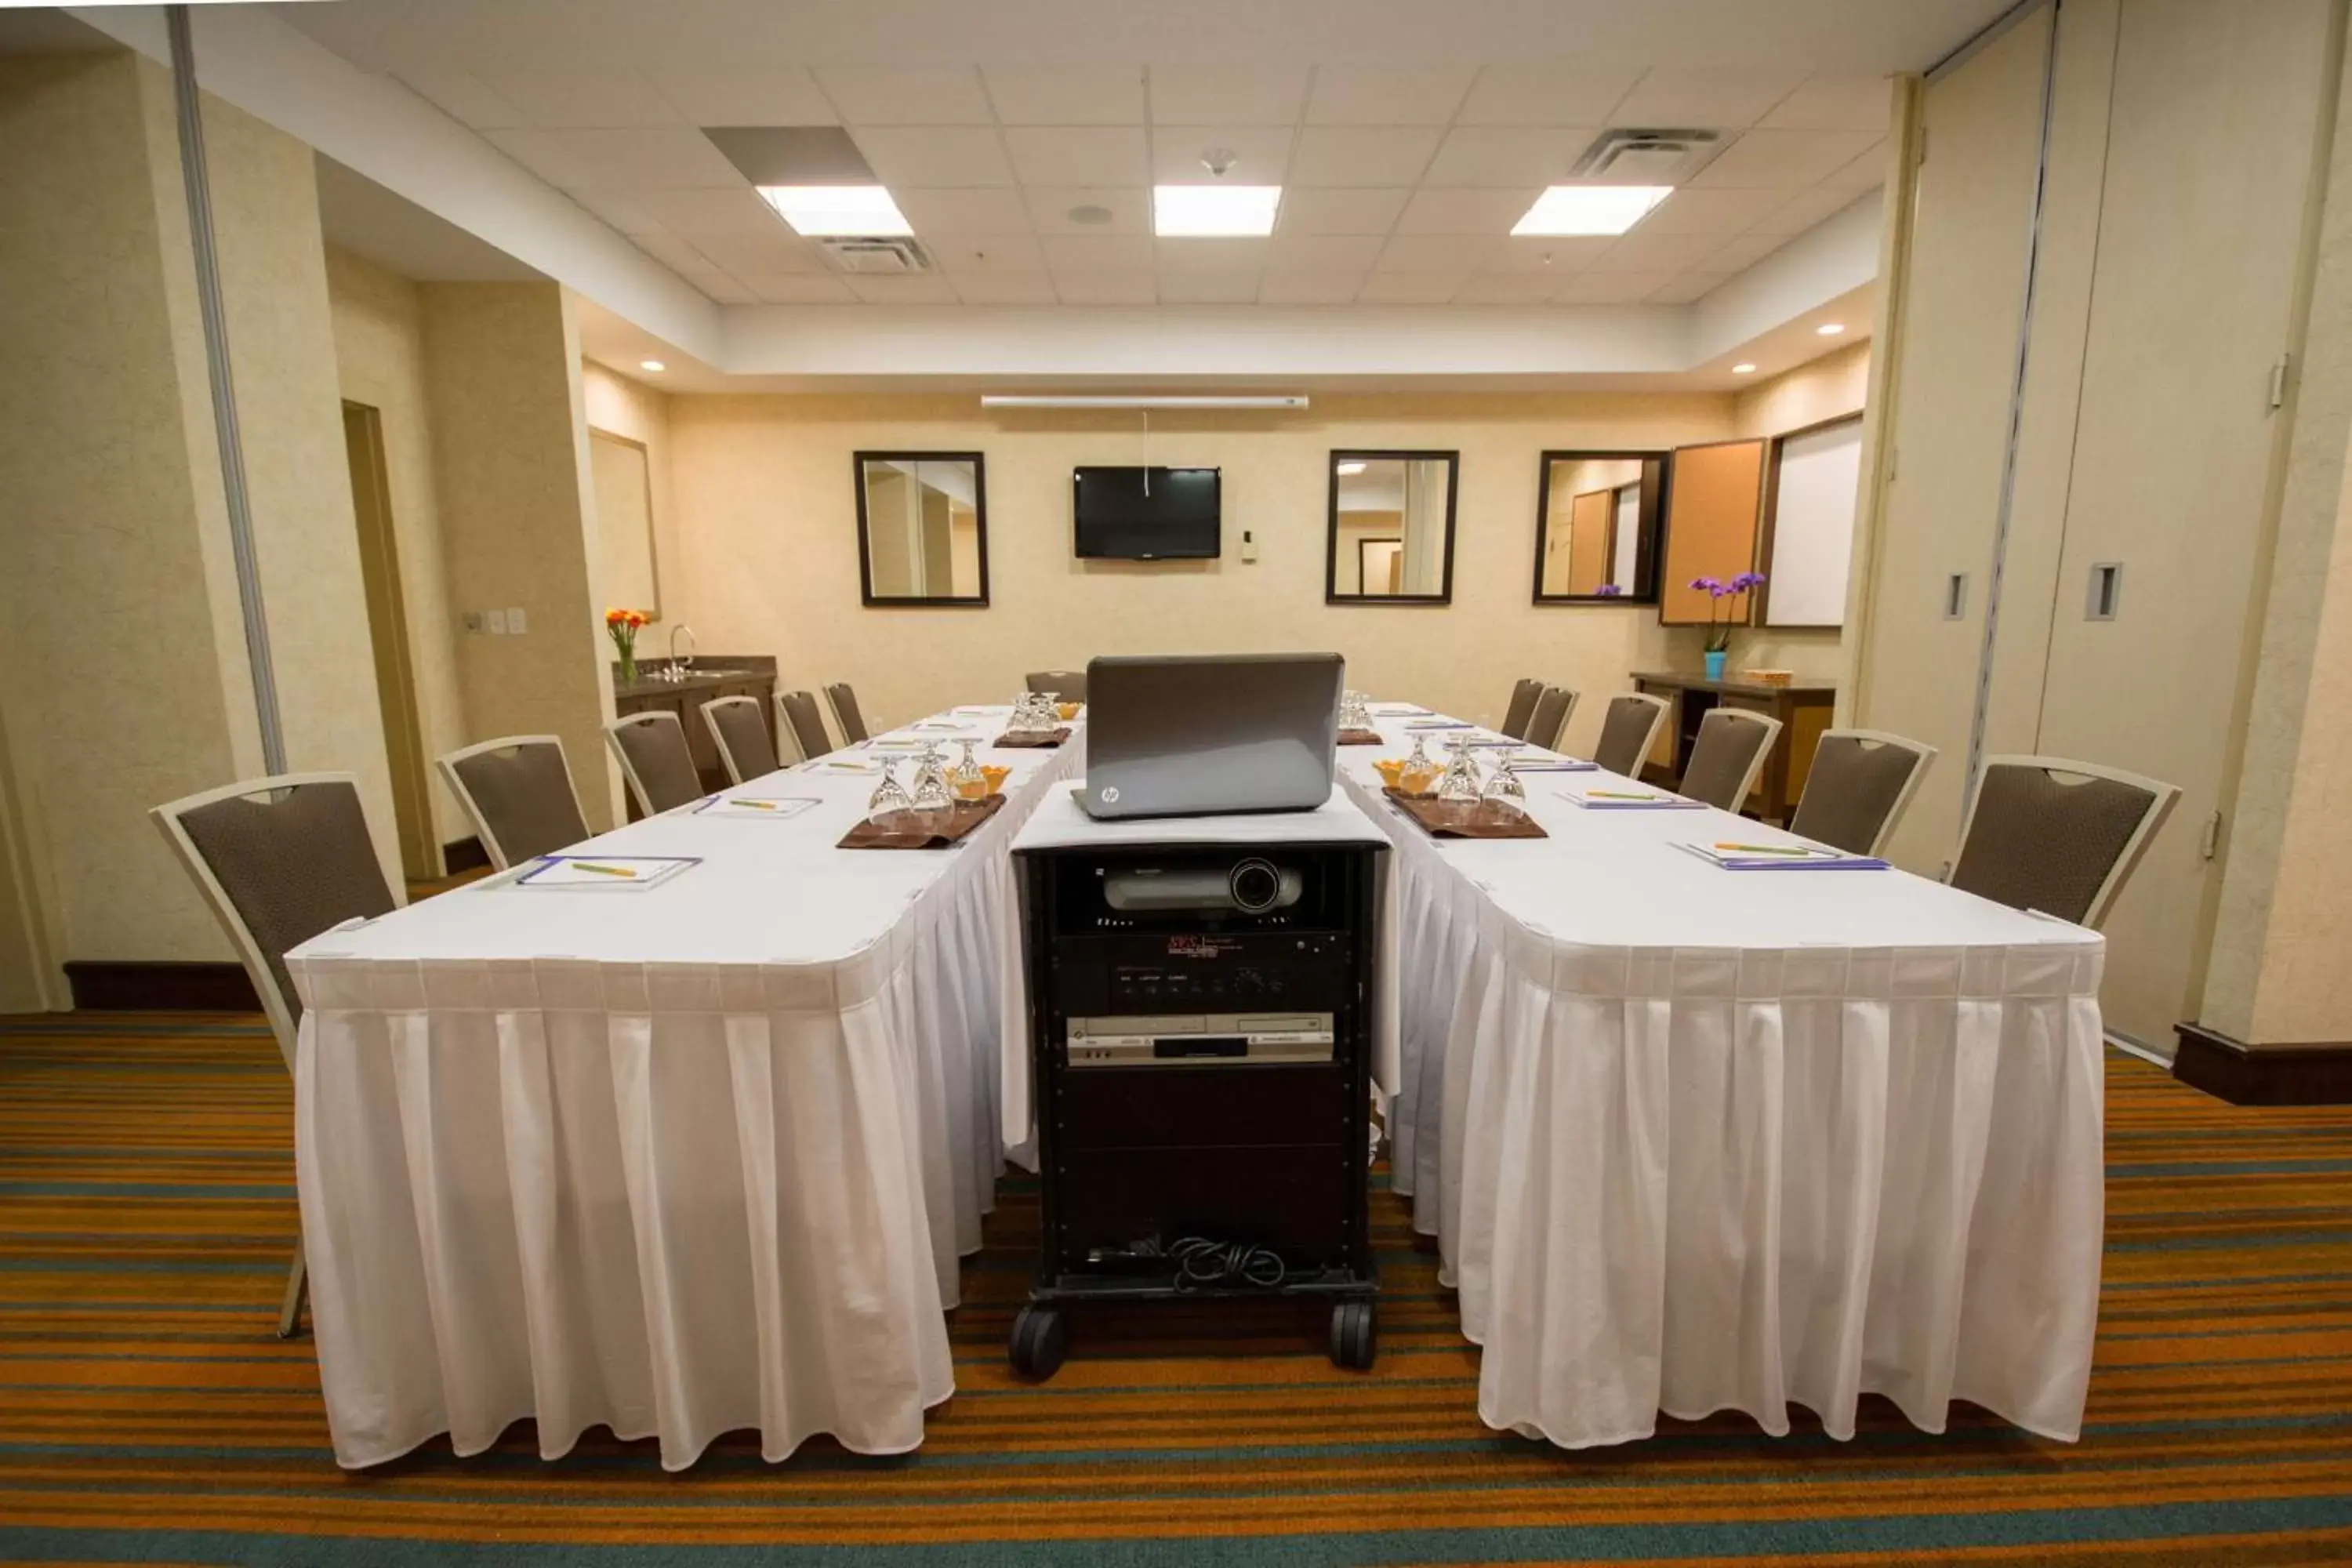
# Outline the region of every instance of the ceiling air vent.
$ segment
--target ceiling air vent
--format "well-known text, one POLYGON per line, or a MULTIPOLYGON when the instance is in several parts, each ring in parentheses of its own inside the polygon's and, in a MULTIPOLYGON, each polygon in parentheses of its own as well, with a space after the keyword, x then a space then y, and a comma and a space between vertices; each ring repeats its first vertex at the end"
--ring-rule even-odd
POLYGON ((868 276, 899 276, 927 273, 934 269, 930 258, 917 240, 901 237, 825 237, 816 241, 835 269, 845 273, 868 276))
POLYGON ((1685 182, 1723 150, 1722 133, 1712 130, 1619 128, 1604 132, 1580 156, 1570 171, 1575 179, 1621 184, 1676 185, 1685 182))

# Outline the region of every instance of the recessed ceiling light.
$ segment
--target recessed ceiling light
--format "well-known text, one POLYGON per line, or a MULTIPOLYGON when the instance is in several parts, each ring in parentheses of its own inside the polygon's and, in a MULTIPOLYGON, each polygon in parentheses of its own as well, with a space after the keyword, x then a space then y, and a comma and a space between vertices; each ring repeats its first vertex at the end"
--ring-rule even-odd
POLYGON ((1160 237, 1262 237, 1272 233, 1282 192, 1280 185, 1160 185, 1154 187, 1154 231, 1160 237))
POLYGON ((1342 477, 1351 477, 1360 475, 1366 470, 1367 463, 1360 460, 1339 462, 1336 467, 1337 473, 1342 477))
POLYGON ((886 188, 877 184, 854 185, 759 186, 759 193, 801 236, 865 237, 911 236, 913 231, 886 188))
POLYGON ((1545 191, 1510 231, 1514 236, 1612 236, 1624 233, 1674 191, 1672 186, 1554 185, 1545 191))
POLYGON ((1824 336, 1834 336, 1843 333, 1846 328, 1840 322, 1825 322, 1816 328, 1817 334, 1824 336))
POLYGON ((656 359, 646 359, 641 361, 641 369, 650 373, 660 373, 667 369, 665 363, 656 359))
POLYGON ((1735 374, 1747 374, 1754 373, 1758 367, 1754 363, 1744 362, 1731 366, 1731 373, 1735 374))

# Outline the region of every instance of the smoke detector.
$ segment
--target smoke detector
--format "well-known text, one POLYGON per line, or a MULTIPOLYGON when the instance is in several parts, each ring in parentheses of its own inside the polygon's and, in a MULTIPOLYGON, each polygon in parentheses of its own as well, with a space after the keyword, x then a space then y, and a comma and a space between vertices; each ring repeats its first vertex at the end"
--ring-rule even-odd
POLYGON ((1724 147, 1722 133, 1712 130, 1616 128, 1603 132, 1575 162, 1570 173, 1577 180, 1644 185, 1680 185, 1715 158, 1724 147))
POLYGON ((1232 149, 1218 147, 1204 151, 1200 159, 1202 164, 1213 177, 1221 179, 1237 163, 1239 155, 1232 149))
POLYGON ((929 273, 936 269, 929 257, 919 242, 911 237, 825 237, 815 241, 834 268, 843 273, 864 276, 905 276, 929 273))

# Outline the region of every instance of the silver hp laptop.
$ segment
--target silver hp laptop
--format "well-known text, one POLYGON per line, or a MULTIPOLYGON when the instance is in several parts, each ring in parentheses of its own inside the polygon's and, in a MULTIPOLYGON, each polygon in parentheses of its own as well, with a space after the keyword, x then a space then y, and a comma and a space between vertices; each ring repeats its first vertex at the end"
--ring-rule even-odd
POLYGON ((1341 655, 1321 654, 1097 658, 1088 666, 1086 783, 1076 793, 1085 811, 1103 818, 1302 810, 1320 807, 1330 795, 1344 665, 1341 655))

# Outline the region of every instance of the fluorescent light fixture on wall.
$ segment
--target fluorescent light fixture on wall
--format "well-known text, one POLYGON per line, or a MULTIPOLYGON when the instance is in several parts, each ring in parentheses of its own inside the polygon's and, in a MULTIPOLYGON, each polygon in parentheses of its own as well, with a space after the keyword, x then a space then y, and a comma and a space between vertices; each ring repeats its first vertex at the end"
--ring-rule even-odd
POLYGON ((887 189, 879 184, 846 185, 758 186, 758 192, 800 236, 813 237, 876 237, 912 236, 913 231, 887 189))
POLYGON ((1673 186, 1554 185, 1545 191, 1509 232, 1515 236, 1613 236, 1624 233, 1673 192, 1673 186))
POLYGON ((1307 396, 1300 395, 982 395, 980 400, 982 408, 1202 409, 1266 409, 1304 410, 1310 405, 1307 396))
POLYGON ((1273 231, 1283 189, 1277 185, 1163 184, 1154 187, 1154 233, 1160 237, 1265 237, 1273 231))

